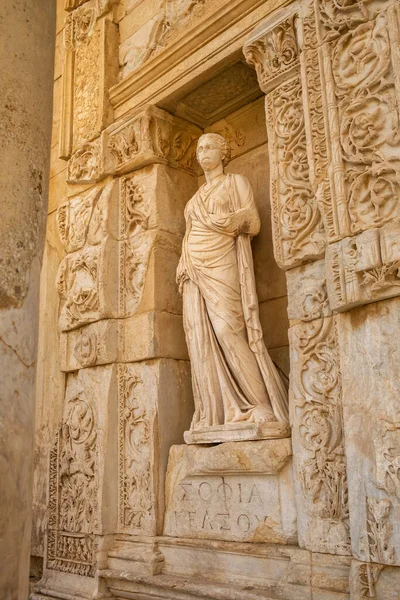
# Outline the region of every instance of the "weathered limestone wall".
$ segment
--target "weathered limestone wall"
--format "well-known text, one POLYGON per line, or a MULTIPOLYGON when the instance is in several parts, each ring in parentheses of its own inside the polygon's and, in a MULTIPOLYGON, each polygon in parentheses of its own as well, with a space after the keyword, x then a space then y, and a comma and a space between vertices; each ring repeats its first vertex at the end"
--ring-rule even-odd
POLYGON ((0 163, 1 167, 0 268, 0 545, 1 566, 0 571, 0 597, 9 600, 25 600, 28 596, 32 500, 35 375, 37 351, 39 301, 39 279, 42 260, 48 191, 52 103, 52 81, 54 50, 55 7, 51 0, 6 0, 2 3, 0 25, 0 163))

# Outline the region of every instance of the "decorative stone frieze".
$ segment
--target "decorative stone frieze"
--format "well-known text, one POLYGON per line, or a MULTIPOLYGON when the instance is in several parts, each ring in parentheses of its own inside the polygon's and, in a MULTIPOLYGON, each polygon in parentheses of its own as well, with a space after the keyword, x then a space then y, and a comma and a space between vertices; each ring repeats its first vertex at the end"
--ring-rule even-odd
POLYGON ((186 170, 193 175, 198 171, 195 152, 197 140, 202 133, 201 129, 154 106, 148 106, 132 117, 116 123, 105 132, 104 148, 106 164, 105 171, 121 174, 154 163, 162 163, 186 170))

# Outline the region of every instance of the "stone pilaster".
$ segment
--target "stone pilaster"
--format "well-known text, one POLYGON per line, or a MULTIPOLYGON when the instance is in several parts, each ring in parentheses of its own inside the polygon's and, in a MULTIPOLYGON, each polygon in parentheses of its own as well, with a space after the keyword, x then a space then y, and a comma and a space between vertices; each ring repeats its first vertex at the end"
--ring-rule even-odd
POLYGON ((395 332, 398 320, 399 270, 399 101, 398 62, 399 2, 361 2, 344 7, 322 0, 312 3, 304 1, 283 10, 253 32, 245 48, 246 58, 256 66, 261 86, 267 97, 271 157, 276 163, 271 183, 272 197, 278 199, 274 222, 276 259, 287 272, 291 326, 291 383, 294 453, 298 458, 297 478, 300 540, 308 549, 339 553, 348 547, 350 526, 352 555, 362 562, 359 579, 352 583, 353 598, 375 597, 376 565, 399 565, 398 547, 399 493, 397 464, 399 453, 397 434, 399 418, 396 359, 399 349, 395 332), (316 241, 315 232, 304 226, 313 213, 304 186, 299 185, 299 176, 314 191, 326 248, 316 263, 310 253, 299 255, 294 244, 299 237, 304 248, 316 241), (317 518, 326 522, 326 534, 318 533, 317 518), (304 134, 298 133, 303 120, 300 112, 304 113, 304 134), (334 526, 340 513, 343 527, 334 526), (309 263, 293 268, 296 262, 309 263), (316 532, 314 540, 306 532, 316 532))
POLYGON ((69 170, 70 191, 78 191, 58 206, 57 225, 65 255, 60 264, 56 283, 59 296, 60 364, 67 377, 63 418, 50 455, 50 496, 45 573, 34 597, 58 597, 67 584, 78 597, 106 597, 106 588, 98 573, 110 561, 134 572, 157 572, 161 559, 151 539, 162 533, 164 506, 164 481, 170 445, 181 441, 192 414, 190 371, 182 327, 181 302, 175 280, 184 227, 183 208, 198 186, 194 169, 195 143, 202 130, 155 107, 149 107, 107 128, 96 140, 99 166, 94 182, 87 177, 86 160, 93 166, 90 156, 78 150, 69 162, 79 167, 69 170))

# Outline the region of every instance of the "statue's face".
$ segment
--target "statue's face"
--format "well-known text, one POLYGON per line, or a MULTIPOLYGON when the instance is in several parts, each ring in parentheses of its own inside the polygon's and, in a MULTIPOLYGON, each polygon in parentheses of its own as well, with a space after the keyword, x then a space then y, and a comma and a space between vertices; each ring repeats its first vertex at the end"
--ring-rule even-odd
POLYGON ((204 135, 199 141, 197 148, 197 158, 200 165, 204 171, 208 171, 212 170, 218 166, 222 163, 222 153, 220 145, 210 138, 204 135))

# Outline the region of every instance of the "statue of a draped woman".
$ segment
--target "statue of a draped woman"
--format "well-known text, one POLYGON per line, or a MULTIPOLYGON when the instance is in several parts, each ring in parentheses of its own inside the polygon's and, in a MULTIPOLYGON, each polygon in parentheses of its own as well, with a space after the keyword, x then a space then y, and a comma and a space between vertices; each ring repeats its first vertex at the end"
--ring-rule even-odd
POLYGON ((185 433, 185 441, 189 443, 206 443, 235 439, 251 439, 285 436, 287 432, 288 411, 286 390, 264 344, 259 315, 251 247, 251 238, 259 233, 260 222, 249 181, 242 175, 224 173, 224 166, 230 159, 230 149, 226 140, 218 134, 205 134, 198 140, 197 159, 204 172, 206 181, 188 203, 185 209, 186 231, 176 278, 183 297, 184 330, 190 357, 195 409, 190 431, 185 433))

